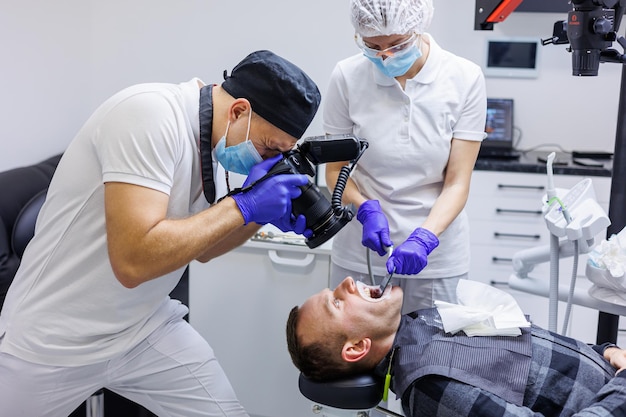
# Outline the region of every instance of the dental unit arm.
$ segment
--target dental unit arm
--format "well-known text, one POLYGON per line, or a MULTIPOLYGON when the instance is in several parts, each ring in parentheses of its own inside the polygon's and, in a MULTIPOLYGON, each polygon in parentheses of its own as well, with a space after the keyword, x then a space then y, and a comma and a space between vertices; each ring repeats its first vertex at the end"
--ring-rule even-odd
POLYGON ((558 268, 560 258, 575 257, 568 297, 568 308, 563 333, 565 333, 570 308, 573 301, 578 254, 583 254, 591 251, 595 240, 595 236, 604 231, 610 225, 610 221, 606 213, 597 202, 591 179, 585 178, 569 190, 554 188, 553 181, 552 162, 554 158, 554 152, 549 156, 547 164, 548 186, 542 210, 547 227, 550 233, 550 245, 531 248, 517 252, 513 258, 513 265, 514 273, 509 282, 511 288, 542 295, 549 295, 549 330, 556 331, 559 294, 559 283, 558 268), (537 264, 550 262, 550 278, 547 290, 545 280, 536 279, 528 275, 537 264))
MULTIPOLYGON (((586 178, 569 190, 559 189, 554 197, 558 198, 562 202, 563 207, 555 200, 551 205, 545 204, 543 209, 544 217, 547 227, 551 234, 559 238, 567 238, 559 241, 559 251, 560 257, 574 256, 574 241, 579 243, 578 253, 587 253, 591 251, 596 235, 604 230, 610 223, 606 214, 597 202, 591 179, 586 178)), ((536 264, 549 261, 549 254, 544 246, 519 251, 513 258, 513 268, 520 277, 526 277, 534 268, 536 264)))

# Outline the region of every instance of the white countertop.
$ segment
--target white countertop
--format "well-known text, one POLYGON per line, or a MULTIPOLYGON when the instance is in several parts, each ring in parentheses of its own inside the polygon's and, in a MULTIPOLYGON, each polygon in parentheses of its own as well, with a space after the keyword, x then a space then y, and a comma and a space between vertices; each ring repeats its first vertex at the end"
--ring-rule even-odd
POLYGON ((253 237, 246 242, 243 246, 247 248, 254 248, 278 250, 283 250, 295 252, 330 255, 332 244, 332 238, 315 248, 310 248, 306 245, 304 236, 295 234, 294 232, 283 232, 279 229, 271 224, 266 224, 253 237))

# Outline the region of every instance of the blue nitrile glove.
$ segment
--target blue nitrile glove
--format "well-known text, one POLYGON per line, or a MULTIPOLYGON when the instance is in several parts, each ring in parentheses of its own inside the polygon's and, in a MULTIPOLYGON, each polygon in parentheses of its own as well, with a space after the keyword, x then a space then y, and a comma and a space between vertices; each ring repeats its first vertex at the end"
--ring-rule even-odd
MULTIPOLYGON (((298 234, 303 235, 308 238, 313 235, 313 231, 306 228, 306 220, 305 216, 301 214, 296 218, 292 213, 288 212, 282 217, 270 223, 284 232, 288 232, 292 231, 298 234)), ((279 161, 284 158, 282 154, 278 154, 259 163, 253 166, 248 176, 241 187, 244 188, 252 184, 267 174, 274 166, 279 161)))
POLYGON ((251 168, 250 172, 247 177, 242 186, 244 188, 250 185, 261 178, 266 175, 269 171, 277 162, 283 158, 283 154, 279 154, 275 156, 262 161, 251 168))
POLYGON ((366 200, 359 208, 357 212, 357 218, 363 226, 362 239, 362 245, 376 252, 382 257, 386 254, 386 248, 393 245, 389 235, 389 227, 387 219, 381 208, 378 200, 366 200))
POLYGON ((387 261, 386 266, 389 273, 393 272, 397 274, 408 275, 418 274, 427 264, 427 256, 439 245, 439 241, 436 235, 426 229, 419 227, 400 245, 396 247, 392 254, 387 261))
POLYGON ((272 176, 255 185, 253 188, 246 192, 242 192, 231 196, 237 204, 241 212, 244 219, 244 225, 252 222, 263 224, 271 222, 276 220, 291 212, 291 200, 300 196, 302 191, 299 187, 308 184, 308 176, 299 174, 283 174, 272 176))
POLYGON ((296 216, 290 212, 282 217, 276 220, 269 222, 284 232, 290 232, 292 231, 299 235, 303 235, 307 238, 310 238, 313 234, 312 230, 306 228, 306 220, 305 216, 301 213, 296 219, 296 216))

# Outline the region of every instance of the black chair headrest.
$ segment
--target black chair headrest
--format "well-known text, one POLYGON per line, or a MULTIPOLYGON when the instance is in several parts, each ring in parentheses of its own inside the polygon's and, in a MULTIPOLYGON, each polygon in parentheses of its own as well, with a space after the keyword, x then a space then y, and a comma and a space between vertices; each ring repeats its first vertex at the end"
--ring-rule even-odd
POLYGON ((301 393, 310 400, 316 403, 340 409, 357 410, 365 410, 373 408, 382 400, 384 385, 384 380, 373 375, 367 374, 361 375, 329 381, 321 382, 311 380, 301 373, 299 379, 299 388, 301 393))

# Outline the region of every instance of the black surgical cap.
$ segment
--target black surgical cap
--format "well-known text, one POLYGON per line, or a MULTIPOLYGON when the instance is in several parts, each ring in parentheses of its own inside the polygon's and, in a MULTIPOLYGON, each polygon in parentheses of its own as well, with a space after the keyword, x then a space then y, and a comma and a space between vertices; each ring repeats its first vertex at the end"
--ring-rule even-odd
POLYGON ((232 71, 231 76, 224 75, 225 80, 222 84, 222 88, 235 98, 244 98, 250 101, 253 111, 276 127, 297 138, 301 138, 316 114, 321 98, 320 93, 316 85, 305 72, 292 63, 270 51, 263 50, 252 53, 242 60, 232 71))

